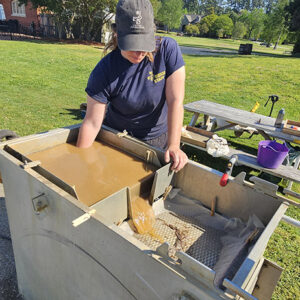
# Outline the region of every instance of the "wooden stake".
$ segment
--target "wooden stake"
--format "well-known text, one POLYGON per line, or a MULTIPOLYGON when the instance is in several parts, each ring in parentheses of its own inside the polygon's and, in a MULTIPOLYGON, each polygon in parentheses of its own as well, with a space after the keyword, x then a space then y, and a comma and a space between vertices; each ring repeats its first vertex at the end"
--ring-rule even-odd
POLYGON ((217 195, 216 197, 212 199, 211 206, 211 214, 209 215, 214 216, 215 213, 215 209, 216 203, 218 199, 217 195))

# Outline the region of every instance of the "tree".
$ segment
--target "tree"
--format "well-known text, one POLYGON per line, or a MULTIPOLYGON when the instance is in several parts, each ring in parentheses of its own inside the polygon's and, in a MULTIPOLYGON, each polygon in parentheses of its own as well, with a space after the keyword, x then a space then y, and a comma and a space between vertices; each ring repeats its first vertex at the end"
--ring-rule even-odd
POLYGON ((286 15, 286 20, 290 30, 296 33, 296 42, 293 49, 293 54, 299 54, 300 52, 300 0, 293 0, 295 1, 288 3, 290 4, 286 7, 287 17, 286 15))
MULTIPOLYGON (((103 25, 109 21, 113 15, 112 15, 115 11, 117 0, 30 0, 35 8, 42 7, 42 11, 51 13, 58 28, 59 34, 59 38, 61 38, 63 32, 74 26, 74 24, 78 24, 80 29, 80 38, 91 40, 101 40, 101 36, 100 33, 103 25)), ((26 4, 29 0, 20 0, 20 2, 26 4)))
POLYGON ((278 0, 265 0, 265 8, 266 14, 269 14, 271 12, 274 5, 277 1, 278 0))
POLYGON ((189 14, 199 14, 201 13, 199 1, 197 0, 183 0, 183 8, 186 9, 189 14))
POLYGON ((247 29, 244 23, 238 21, 238 22, 235 23, 234 26, 232 33, 232 37, 236 39, 240 39, 244 37, 247 31, 247 29))
POLYGON ((251 0, 241 0, 241 9, 244 10, 250 11, 251 9, 251 0))
POLYGON ((203 36, 207 36, 209 32, 209 29, 206 23, 202 23, 204 24, 199 24, 198 26, 200 35, 203 36))
POLYGON ((250 12, 250 11, 243 10, 241 16, 239 20, 247 25, 248 37, 249 40, 252 37, 256 39, 258 38, 264 26, 264 21, 265 15, 263 9, 254 9, 254 10, 250 12))
POLYGON ((184 13, 182 0, 163 0, 161 7, 158 12, 157 19, 163 24, 167 26, 168 32, 173 28, 177 28, 180 26, 181 20, 182 17, 184 13))
POLYGON ((285 22, 285 17, 286 13, 285 8, 288 3, 288 0, 278 0, 278 1, 272 9, 270 13, 266 15, 265 23, 263 32, 262 36, 267 43, 269 44, 271 43, 275 43, 274 49, 276 49, 278 44, 287 34, 288 32, 288 27, 286 23, 285 22))
POLYGON ((245 10, 252 11, 257 8, 262 8, 267 12, 265 13, 269 13, 272 7, 273 3, 275 3, 278 1, 276 0, 227 0, 226 3, 227 7, 230 7, 233 11, 237 13, 241 11, 241 10, 245 10))
POLYGON ((218 14, 216 15, 222 14, 224 10, 223 5, 223 0, 201 0, 200 9, 200 13, 203 15, 218 14))
POLYGON ((214 23, 218 16, 214 14, 211 14, 207 16, 203 18, 202 18, 198 26, 201 34, 204 33, 204 35, 208 34, 209 35, 213 35, 212 32, 212 27, 214 23))
MULTIPOLYGON (((63 38, 63 33, 66 25, 72 18, 72 12, 71 12, 67 10, 65 5, 65 1, 61 0, 31 0, 32 5, 36 8, 41 7, 41 11, 44 13, 51 13, 56 25, 58 29, 59 38, 63 38)), ((23 4, 27 4, 29 0, 19 0, 19 3, 23 4)))
POLYGON ((66 3, 68 9, 74 12, 76 21, 79 22, 81 29, 81 34, 79 38, 89 40, 94 40, 101 36, 101 32, 103 25, 109 21, 113 16, 112 12, 116 12, 115 11, 117 0, 67 0, 66 3))
POLYGON ((158 0, 150 0, 151 4, 152 4, 154 17, 156 20, 158 12, 161 6, 161 2, 158 0))
POLYGON ((240 15, 237 13, 233 11, 229 14, 230 19, 231 18, 233 22, 233 24, 234 24, 239 21, 240 15))
POLYGON ((218 16, 212 26, 212 30, 215 36, 219 37, 217 38, 223 37, 227 37, 232 35, 233 23, 231 19, 228 15, 220 15, 222 16, 218 16))
POLYGON ((265 5, 264 0, 252 0, 251 3, 251 7, 250 5, 251 10, 257 9, 264 8, 265 5))
POLYGON ((237 13, 241 11, 243 9, 245 9, 245 1, 241 0, 228 0, 227 3, 230 8, 235 12, 237 13))

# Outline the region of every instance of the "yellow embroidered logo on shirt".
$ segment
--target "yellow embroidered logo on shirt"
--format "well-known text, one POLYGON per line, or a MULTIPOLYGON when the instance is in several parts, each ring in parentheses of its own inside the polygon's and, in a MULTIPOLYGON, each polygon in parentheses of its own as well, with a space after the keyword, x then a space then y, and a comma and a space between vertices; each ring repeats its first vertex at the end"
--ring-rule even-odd
POLYGON ((164 79, 165 77, 165 73, 167 72, 163 71, 157 74, 153 74, 153 73, 151 70, 149 73, 149 77, 148 75, 147 80, 152 81, 152 82, 157 83, 164 79))

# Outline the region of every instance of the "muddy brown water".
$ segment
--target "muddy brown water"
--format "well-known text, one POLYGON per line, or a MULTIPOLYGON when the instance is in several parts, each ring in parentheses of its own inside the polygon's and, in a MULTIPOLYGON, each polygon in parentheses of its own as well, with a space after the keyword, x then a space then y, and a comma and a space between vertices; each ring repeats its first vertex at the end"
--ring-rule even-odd
POLYGON ((155 222, 155 217, 153 209, 148 200, 147 197, 136 197, 131 200, 130 206, 131 204, 131 217, 138 233, 143 234, 147 233, 151 231, 155 222))
POLYGON ((70 185, 74 186, 80 201, 90 206, 123 188, 127 186, 130 187, 150 176, 157 168, 144 162, 144 161, 102 142, 96 141, 88 148, 79 148, 72 144, 67 143, 58 145, 48 149, 27 155, 32 161, 37 160, 41 161, 41 166, 70 185))

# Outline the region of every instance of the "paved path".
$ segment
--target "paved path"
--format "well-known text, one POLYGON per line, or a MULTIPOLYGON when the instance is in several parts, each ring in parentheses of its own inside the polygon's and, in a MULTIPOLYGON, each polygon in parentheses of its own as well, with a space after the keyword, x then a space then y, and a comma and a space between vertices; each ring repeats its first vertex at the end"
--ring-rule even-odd
POLYGON ((230 50, 220 50, 203 48, 191 47, 180 46, 181 51, 183 54, 192 55, 209 55, 213 56, 218 55, 234 55, 238 54, 238 51, 230 50))
POLYGON ((23 298, 19 295, 18 291, 16 275, 14 259, 12 246, 7 216, 3 189, 3 185, 0 183, 0 300, 20 300, 23 298))

